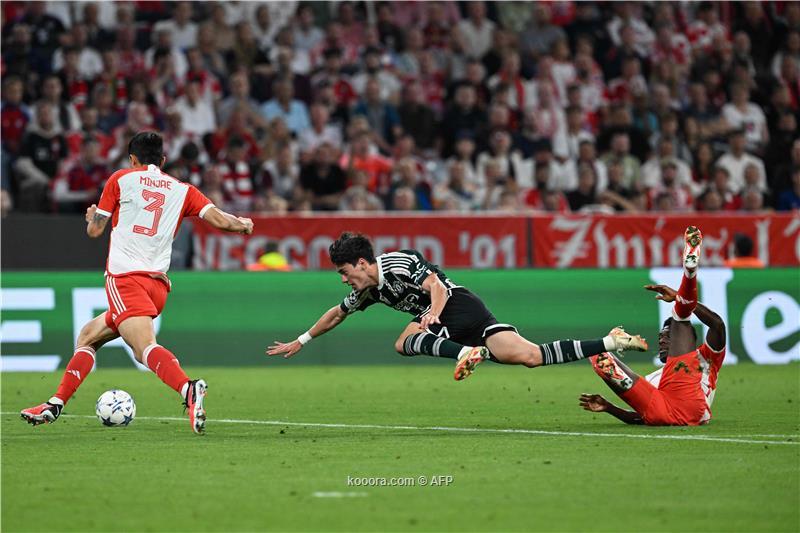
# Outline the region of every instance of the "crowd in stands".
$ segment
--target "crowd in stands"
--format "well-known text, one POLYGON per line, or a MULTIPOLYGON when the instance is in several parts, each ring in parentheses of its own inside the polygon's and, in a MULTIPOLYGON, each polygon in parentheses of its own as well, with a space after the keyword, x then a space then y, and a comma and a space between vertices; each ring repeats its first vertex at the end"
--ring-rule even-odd
POLYGON ((78 213, 97 200, 109 175, 128 165, 127 142, 135 132, 151 129, 164 134, 167 173, 198 186, 216 205, 237 213, 396 210, 598 212, 753 212, 800 209, 800 2, 448 2, 178 2, 154 1, 92 2, 2 2, 2 211, 78 213))

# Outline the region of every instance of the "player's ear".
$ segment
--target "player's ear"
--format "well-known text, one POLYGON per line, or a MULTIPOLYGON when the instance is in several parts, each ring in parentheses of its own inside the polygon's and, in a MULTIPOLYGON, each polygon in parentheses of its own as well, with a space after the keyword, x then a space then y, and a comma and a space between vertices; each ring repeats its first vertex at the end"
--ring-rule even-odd
POLYGON ((166 161, 166 157, 167 156, 163 155, 162 156, 159 167, 160 168, 164 166, 166 161))

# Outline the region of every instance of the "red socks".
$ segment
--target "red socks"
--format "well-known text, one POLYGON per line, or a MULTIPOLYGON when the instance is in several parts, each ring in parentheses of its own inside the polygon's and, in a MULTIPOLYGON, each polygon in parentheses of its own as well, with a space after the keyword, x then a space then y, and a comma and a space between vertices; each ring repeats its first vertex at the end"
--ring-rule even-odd
POLYGON ((182 395, 184 386, 190 380, 182 369, 178 360, 169 350, 157 344, 149 345, 144 351, 143 356, 143 363, 149 368, 167 385, 182 395))
POLYGON ((673 308, 673 318, 681 321, 689 320, 696 306, 697 300, 697 279, 695 270, 690 277, 685 270, 673 308))
POLYGON ((60 384, 53 398, 59 400, 65 405, 91 371, 94 365, 95 357, 95 350, 91 347, 86 346, 77 348, 73 356, 68 363, 60 384))

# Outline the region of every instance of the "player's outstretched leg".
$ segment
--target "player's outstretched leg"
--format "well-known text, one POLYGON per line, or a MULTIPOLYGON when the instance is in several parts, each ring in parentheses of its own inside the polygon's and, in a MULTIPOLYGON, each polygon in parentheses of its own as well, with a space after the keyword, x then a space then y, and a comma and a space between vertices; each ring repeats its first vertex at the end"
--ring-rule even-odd
POLYGON ((486 343, 494 359, 503 364, 519 364, 532 368, 546 365, 561 364, 576 361, 606 352, 618 352, 630 350, 646 351, 648 346, 645 340, 639 336, 626 333, 622 328, 618 327, 613 329, 606 337, 592 340, 560 340, 549 343, 538 345, 524 338, 515 331, 505 331, 499 332, 487 338, 486 343))
POLYGON ((697 269, 699 265, 699 259, 702 240, 702 235, 699 229, 694 226, 688 226, 685 232, 685 245, 683 257, 683 276, 673 308, 673 318, 682 321, 689 320, 697 304, 697 269))
POLYGON ((96 350, 107 342, 115 338, 119 335, 105 324, 105 313, 95 318, 84 326, 78 336, 76 350, 68 363, 57 390, 53 396, 46 402, 37 406, 25 409, 20 412, 22 418, 30 424, 35 425, 54 422, 60 415, 64 407, 90 373, 94 365, 96 350))

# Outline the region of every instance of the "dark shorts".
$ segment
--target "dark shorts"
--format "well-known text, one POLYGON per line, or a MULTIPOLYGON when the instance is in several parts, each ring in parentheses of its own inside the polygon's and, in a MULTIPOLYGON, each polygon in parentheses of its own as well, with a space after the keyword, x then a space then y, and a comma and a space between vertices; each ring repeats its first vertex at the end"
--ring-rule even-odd
MULTIPOLYGON (((432 324, 428 330, 439 337, 446 338, 463 345, 470 346, 484 346, 487 338, 502 331, 518 331, 513 325, 499 323, 481 300, 475 295, 465 288, 456 288, 448 290, 449 298, 440 316, 441 324, 432 324)), ((421 322, 421 316, 416 316, 411 322, 421 322)))

